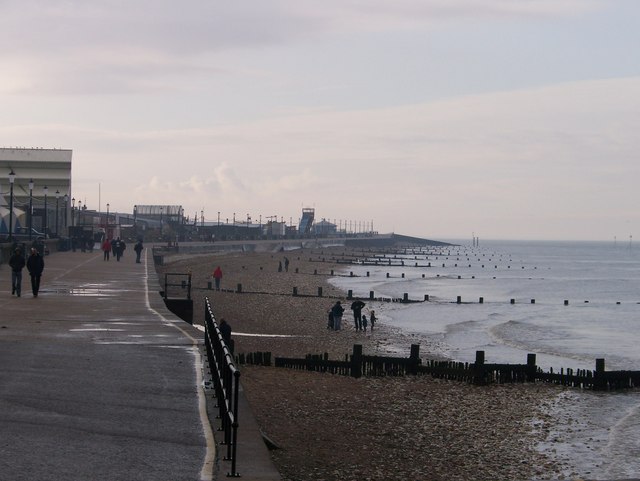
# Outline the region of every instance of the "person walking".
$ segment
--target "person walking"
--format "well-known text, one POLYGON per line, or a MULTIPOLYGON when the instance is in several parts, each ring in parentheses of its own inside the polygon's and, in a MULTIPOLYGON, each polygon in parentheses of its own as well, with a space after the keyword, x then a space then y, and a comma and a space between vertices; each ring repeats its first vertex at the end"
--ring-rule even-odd
POLYGON ((112 242, 112 248, 114 256, 115 256, 117 261, 119 262, 122 255, 122 248, 121 241, 119 237, 117 237, 115 241, 112 242))
POLYGON ((284 264, 285 272, 288 272, 289 266, 290 261, 289 261, 288 257, 285 256, 284 259, 284 264))
POLYGON ((356 331, 362 330, 362 309, 365 305, 364 301, 359 300, 355 300, 351 305, 351 310, 353 311, 354 321, 356 331))
POLYGON ((42 257, 36 248, 31 248, 31 253, 26 263, 26 266, 31 278, 31 283, 33 296, 37 298, 39 290, 41 278, 44 268, 44 261, 42 257))
POLYGON ((138 240, 134 246, 134 250, 136 253, 136 263, 141 263, 141 253, 143 250, 143 244, 142 239, 138 239, 138 240))
POLYGON ((223 276, 222 270, 221 270, 220 266, 217 266, 213 273, 213 277, 215 282, 215 286, 216 290, 220 291, 220 283, 223 276))
POLYGON ((109 239, 105 237, 105 238, 102 244, 103 256, 103 260, 105 261, 109 261, 111 250, 112 249, 110 239, 109 239))
POLYGON ((11 268, 12 284, 12 295, 16 295, 17 297, 21 297, 21 293, 22 271, 25 266, 25 262, 24 257, 20 248, 16 248, 14 252, 10 257, 9 264, 11 268))
POLYGON ((376 311, 372 310, 370 312, 369 320, 371 327, 371 331, 375 330, 374 329, 374 325, 377 320, 376 315, 375 317, 375 312, 376 311))
POLYGON ((368 323, 366 315, 362 315, 362 326, 363 330, 365 333, 366 334, 367 329, 367 325, 368 323))
POLYGON ((234 342, 231 336, 232 334, 232 328, 223 317, 220 322, 219 328, 221 335, 231 354, 233 354, 234 350, 234 342))
POLYGON ((340 301, 337 301, 332 308, 331 311, 333 315, 333 329, 337 331, 341 330, 341 322, 344 309, 342 306, 340 301))

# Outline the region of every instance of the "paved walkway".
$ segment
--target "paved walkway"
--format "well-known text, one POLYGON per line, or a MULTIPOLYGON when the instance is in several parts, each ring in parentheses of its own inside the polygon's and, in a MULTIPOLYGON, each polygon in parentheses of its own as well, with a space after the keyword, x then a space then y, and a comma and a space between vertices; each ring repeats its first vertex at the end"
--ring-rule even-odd
MULTIPOLYGON (((24 273, 21 299, 11 295, 10 272, 8 265, 0 265, 0 480, 93 481, 184 481, 226 479, 230 462, 217 459, 215 442, 207 411, 213 412, 212 394, 203 389, 202 333, 169 312, 158 294, 159 288, 149 249, 143 263, 136 264, 130 252, 120 261, 103 262, 101 253, 61 252, 46 256, 41 291, 37 298, 32 297, 28 273, 24 273)), ((279 480, 246 403, 242 400, 238 448, 238 472, 244 480, 279 480)), ((215 430, 218 423, 210 415, 215 430)))

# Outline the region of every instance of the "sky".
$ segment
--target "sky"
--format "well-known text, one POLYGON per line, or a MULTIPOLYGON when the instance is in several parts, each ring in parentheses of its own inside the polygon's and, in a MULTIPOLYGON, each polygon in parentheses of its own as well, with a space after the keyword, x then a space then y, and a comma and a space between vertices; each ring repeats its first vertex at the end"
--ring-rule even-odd
POLYGON ((435 239, 502 239, 607 240, 640 234, 640 135, 640 2, 633 0, 263 0, 224 2, 209 0, 0 0, 0 146, 73 149, 72 194, 92 209, 131 212, 136 204, 182 205, 187 216, 204 214, 205 221, 233 219, 257 222, 275 216, 297 224, 302 208, 315 208, 316 219, 435 239))

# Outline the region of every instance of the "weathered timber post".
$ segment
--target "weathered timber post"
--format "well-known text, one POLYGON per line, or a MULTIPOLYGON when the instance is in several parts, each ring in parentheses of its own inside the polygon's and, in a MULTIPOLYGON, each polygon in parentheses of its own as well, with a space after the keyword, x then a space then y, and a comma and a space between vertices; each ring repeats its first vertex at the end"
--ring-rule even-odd
POLYGON ((535 382, 536 372, 537 372, 536 359, 536 353, 528 353, 527 356, 527 382, 535 382))
POLYGON ((349 299, 349 300, 353 298, 353 292, 350 288, 347 293, 347 299, 349 299))
POLYGON ((419 354, 420 350, 420 344, 412 344, 411 347, 409 359, 411 359, 407 370, 409 374, 417 375, 418 367, 421 363, 419 354))
POLYGON ((293 289, 293 295, 294 297, 298 296, 298 288, 294 286, 293 289))
POLYGON ((374 291, 370 291, 369 294, 369 299, 372 300, 374 299, 374 291))
POLYGON ((476 358, 473 370, 474 370, 473 383, 477 385, 483 385, 487 384, 485 365, 485 351, 476 351, 476 358))
POLYGON ((356 378, 360 378, 362 375, 362 345, 356 344, 353 347, 353 353, 351 359, 351 373, 352 377, 356 378))
POLYGON ((238 293, 242 293, 242 285, 243 284, 239 283, 237 284, 237 288, 236 292, 238 293))
POLYGON ((405 302, 405 303, 409 301, 408 294, 409 293, 404 293, 403 296, 403 302, 405 302))
POLYGON ((457 296, 457 304, 461 304, 462 300, 461 296, 457 296))
POLYGON ((322 287, 318 287, 318 297, 322 297, 323 295, 323 291, 322 287))
POLYGON ((479 297, 479 304, 483 304, 484 302, 484 297, 479 297))
POLYGON ((593 390, 607 390, 607 384, 605 374, 605 358, 596 358, 596 368, 594 374, 593 390))

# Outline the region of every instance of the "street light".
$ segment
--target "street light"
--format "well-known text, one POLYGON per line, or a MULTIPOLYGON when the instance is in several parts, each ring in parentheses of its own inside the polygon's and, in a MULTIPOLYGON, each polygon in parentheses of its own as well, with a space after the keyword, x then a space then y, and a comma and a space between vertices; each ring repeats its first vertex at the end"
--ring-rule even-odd
POLYGON ((69 234, 68 233, 68 194, 63 195, 64 205, 64 227, 65 235, 69 234))
POLYGON ((29 232, 29 240, 33 239, 32 238, 33 224, 32 220, 33 216, 33 206, 32 202, 33 198, 33 190, 34 184, 33 179, 29 179, 29 193, 30 191, 29 208, 28 224, 29 232))
POLYGON ((72 227, 75 226, 75 221, 74 223, 75 215, 75 204, 76 200, 75 197, 72 197, 71 202, 72 200, 72 208, 71 212, 72 220, 72 227))
POLYGON ((14 203, 13 193, 14 183, 16 174, 14 172, 12 168, 9 174, 10 190, 10 209, 9 215, 10 213, 9 230, 9 241, 12 242, 13 238, 13 201, 14 203))
POLYGON ((55 219, 56 219, 55 227, 56 237, 59 237, 59 199, 60 193, 58 189, 57 189, 55 193, 56 201, 56 215, 55 219))
POLYGON ((106 216, 106 224, 105 235, 107 235, 108 237, 109 219, 109 209, 110 205, 108 202, 106 205, 107 209, 106 216))
POLYGON ((45 238, 47 238, 47 201, 48 187, 46 186, 45 185, 43 189, 44 193, 44 227, 43 229, 45 238))

